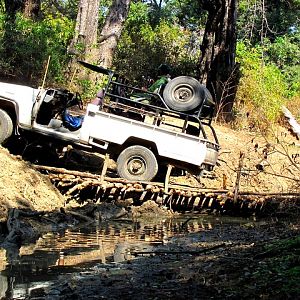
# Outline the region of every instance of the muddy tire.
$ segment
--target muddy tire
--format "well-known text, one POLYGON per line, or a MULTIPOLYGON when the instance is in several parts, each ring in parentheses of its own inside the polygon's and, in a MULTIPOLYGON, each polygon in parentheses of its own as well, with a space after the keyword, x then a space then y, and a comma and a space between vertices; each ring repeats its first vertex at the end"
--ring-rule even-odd
POLYGON ((0 109, 0 144, 2 144, 4 142, 12 135, 13 131, 13 123, 10 117, 5 111, 0 109))
POLYGON ((166 86, 163 92, 163 96, 164 100, 169 107, 174 110, 182 112, 186 112, 191 111, 197 108, 202 102, 205 98, 205 93, 206 87, 202 85, 199 81, 192 77, 186 76, 180 76, 171 80, 166 86))
POLYGON ((119 156, 117 160, 117 169, 119 176, 131 181, 151 181, 156 175, 158 171, 158 164, 155 156, 153 152, 147 148, 139 145, 135 145, 127 148, 122 151, 119 156))

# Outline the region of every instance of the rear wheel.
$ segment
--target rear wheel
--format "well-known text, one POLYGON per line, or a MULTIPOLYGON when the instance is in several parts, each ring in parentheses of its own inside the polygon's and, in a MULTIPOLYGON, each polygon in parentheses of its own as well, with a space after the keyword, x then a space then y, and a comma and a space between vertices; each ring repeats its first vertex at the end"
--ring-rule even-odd
POLYGON ((166 103, 171 109, 182 112, 191 111, 197 108, 205 98, 205 94, 204 90, 205 88, 199 81, 192 77, 188 76, 180 76, 171 80, 166 86, 163 92, 163 97, 166 103))
POLYGON ((4 142, 12 135, 13 131, 13 123, 10 117, 5 111, 0 109, 0 144, 2 144, 4 142))
POLYGON ((150 181, 156 176, 158 169, 158 164, 155 156, 153 152, 147 148, 139 145, 135 145, 127 148, 122 151, 119 156, 117 160, 117 166, 118 174, 122 177, 128 180, 133 181, 137 180, 138 181, 150 181))

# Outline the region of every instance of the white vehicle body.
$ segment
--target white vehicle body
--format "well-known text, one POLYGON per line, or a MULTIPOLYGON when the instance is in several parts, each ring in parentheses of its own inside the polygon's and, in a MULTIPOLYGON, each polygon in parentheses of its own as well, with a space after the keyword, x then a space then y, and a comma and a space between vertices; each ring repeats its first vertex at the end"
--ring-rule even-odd
MULTIPOLYGON (((104 153, 111 153, 117 156, 127 147, 134 145, 138 145, 151 149, 155 156, 157 161, 172 164, 188 170, 198 170, 199 174, 202 169, 212 169, 217 160, 219 147, 216 140, 212 142, 205 138, 188 134, 184 132, 179 132, 170 128, 162 126, 164 118, 160 118, 159 122, 155 116, 147 117, 142 120, 136 120, 125 116, 102 110, 99 106, 92 104, 88 104, 86 109, 81 127, 77 130, 71 131, 63 126, 63 122, 59 117, 53 116, 44 122, 40 122, 38 117, 43 106, 45 113, 52 111, 46 107, 53 101, 56 90, 52 89, 36 89, 26 86, 4 83, 0 83, 0 110, 6 112, 11 119, 15 134, 21 134, 25 131, 33 132, 60 141, 64 144, 68 143, 104 153)), ((141 176, 141 180, 148 179, 141 176)))

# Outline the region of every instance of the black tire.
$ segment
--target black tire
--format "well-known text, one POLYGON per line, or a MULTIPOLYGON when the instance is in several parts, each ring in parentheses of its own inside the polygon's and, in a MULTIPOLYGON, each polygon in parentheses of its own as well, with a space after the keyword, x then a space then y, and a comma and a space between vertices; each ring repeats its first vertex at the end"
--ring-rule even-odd
POLYGON ((157 160, 153 152, 147 148, 139 145, 135 145, 127 148, 122 151, 119 156, 117 160, 117 169, 119 176, 131 181, 151 181, 156 175, 158 171, 158 165, 157 160))
POLYGON ((172 109, 177 111, 184 112, 191 111, 197 108, 205 98, 205 91, 206 89, 199 81, 192 77, 186 76, 180 76, 171 80, 166 86, 163 92, 163 96, 164 100, 168 106, 172 109))
POLYGON ((5 111, 0 109, 0 144, 2 144, 4 142, 12 135, 13 131, 13 123, 10 117, 5 111))

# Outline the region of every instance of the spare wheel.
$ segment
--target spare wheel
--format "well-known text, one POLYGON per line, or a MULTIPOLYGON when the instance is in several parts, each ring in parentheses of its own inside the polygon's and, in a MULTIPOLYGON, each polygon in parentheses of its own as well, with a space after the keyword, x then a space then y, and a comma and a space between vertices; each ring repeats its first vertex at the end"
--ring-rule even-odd
POLYGON ((205 92, 204 92, 206 88, 200 82, 194 78, 189 76, 179 76, 171 80, 166 86, 163 92, 163 96, 164 100, 168 106, 172 109, 177 111, 184 112, 191 111, 195 109, 201 104, 205 97, 205 92))

